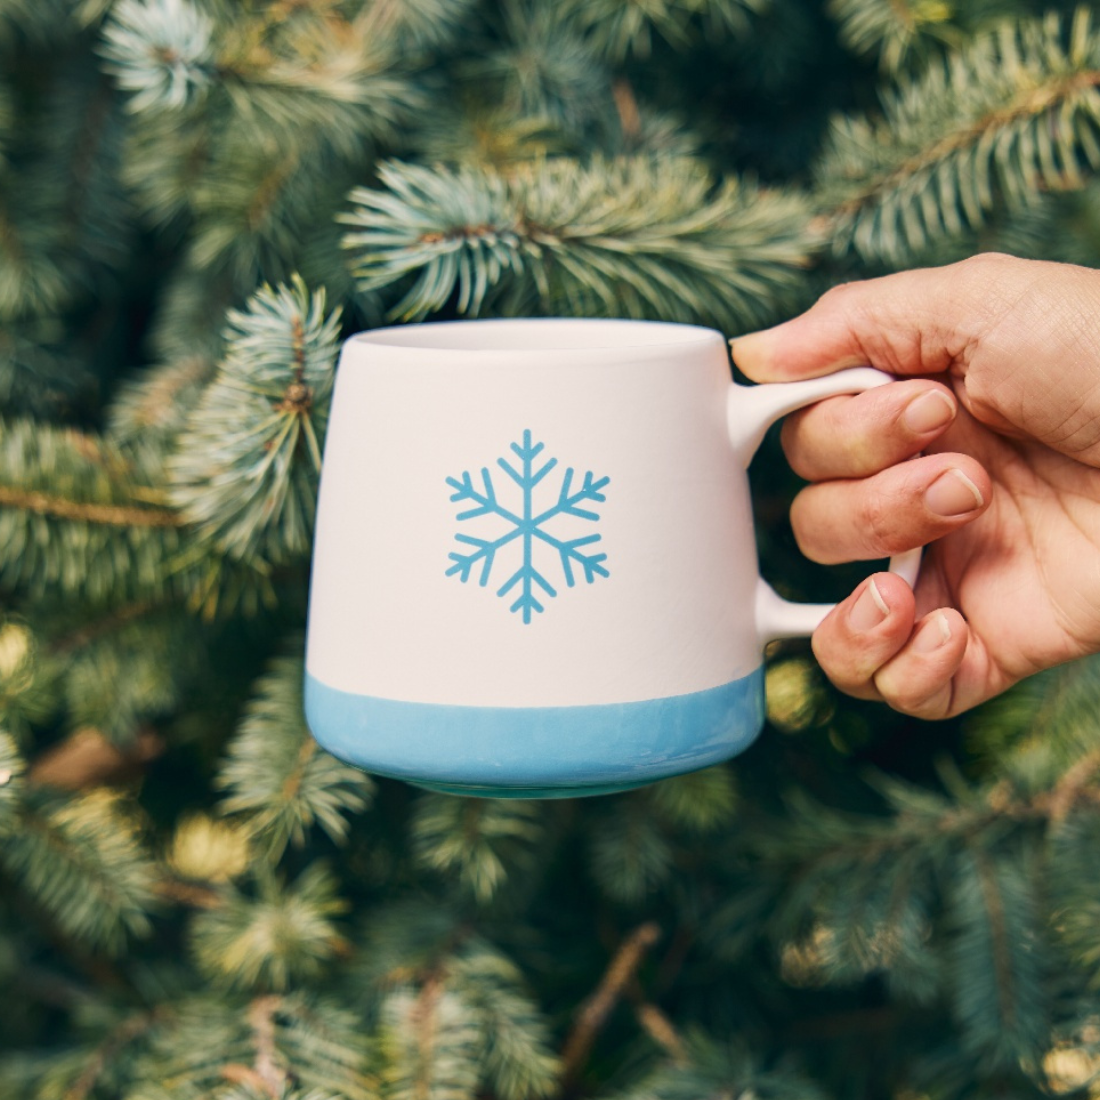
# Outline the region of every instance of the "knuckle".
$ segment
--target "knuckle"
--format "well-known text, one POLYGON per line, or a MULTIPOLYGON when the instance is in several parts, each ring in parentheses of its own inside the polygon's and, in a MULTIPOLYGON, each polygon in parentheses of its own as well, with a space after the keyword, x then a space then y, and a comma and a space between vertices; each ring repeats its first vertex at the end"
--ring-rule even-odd
POLYGON ((876 553, 892 554, 911 548, 899 521, 903 512, 894 496, 883 490, 867 485, 865 489, 860 515, 860 525, 867 550, 876 553))
POLYGON ((879 678, 876 685, 884 701, 893 709, 904 714, 926 720, 934 720, 946 717, 950 696, 950 688, 946 686, 938 687, 931 692, 914 690, 903 682, 883 684, 879 678))
POLYGON ((880 700, 881 696, 873 682, 874 667, 860 667, 860 662, 854 662, 851 653, 844 647, 831 644, 815 635, 811 643, 814 654, 823 671, 833 685, 844 693, 859 699, 872 700, 880 700))
POLYGON ((854 281, 849 281, 833 285, 818 298, 818 304, 824 307, 833 308, 850 301, 854 290, 858 283, 854 281))

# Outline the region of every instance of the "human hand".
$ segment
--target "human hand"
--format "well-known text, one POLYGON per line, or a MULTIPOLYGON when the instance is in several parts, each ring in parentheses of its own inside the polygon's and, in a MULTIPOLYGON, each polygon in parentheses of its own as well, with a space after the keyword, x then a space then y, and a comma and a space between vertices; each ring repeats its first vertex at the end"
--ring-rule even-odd
POLYGON ((948 267, 912 271, 834 288, 804 314, 772 329, 742 337, 732 343, 734 361, 754 381, 782 381, 822 375, 850 365, 869 364, 904 379, 853 397, 831 398, 786 419, 782 443, 795 472, 812 482, 794 501, 791 517, 796 537, 806 556, 821 563, 875 559, 928 543, 915 593, 893 573, 878 573, 864 582, 823 621, 812 640, 825 674, 843 691, 924 718, 943 718, 967 710, 1030 674, 1100 650, 1100 271, 987 253, 948 267))

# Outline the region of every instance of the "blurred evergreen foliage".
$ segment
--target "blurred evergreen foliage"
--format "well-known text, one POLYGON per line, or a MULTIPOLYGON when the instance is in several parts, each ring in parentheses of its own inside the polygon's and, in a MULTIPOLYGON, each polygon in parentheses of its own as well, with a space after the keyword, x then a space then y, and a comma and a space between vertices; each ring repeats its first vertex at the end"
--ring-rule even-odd
MULTIPOLYGON (((339 339, 387 319, 544 313, 675 318, 742 332, 793 313, 835 282, 996 249, 1097 265, 1100 256, 1100 17, 1061 0, 0 0, 0 990, 0 1099, 14 1100, 457 1100, 595 1096, 628 1100, 975 1100, 1100 1094, 1100 664, 1089 660, 1042 675, 962 720, 929 726, 834 692, 799 642, 768 655, 769 731, 736 762, 620 796, 555 804, 453 799, 362 775, 319 750, 301 719, 302 629, 317 478, 339 339)), ((840 596, 864 567, 824 570, 799 558, 784 515, 797 483, 770 437, 752 469, 767 577, 790 597, 840 596)))

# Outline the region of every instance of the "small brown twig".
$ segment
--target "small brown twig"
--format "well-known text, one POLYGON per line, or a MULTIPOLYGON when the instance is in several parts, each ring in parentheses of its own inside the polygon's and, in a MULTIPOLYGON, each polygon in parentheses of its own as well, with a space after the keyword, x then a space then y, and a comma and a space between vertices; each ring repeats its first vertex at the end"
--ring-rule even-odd
POLYGON ((158 896, 168 901, 198 909, 215 909, 225 905, 225 897, 215 889, 198 884, 164 876, 155 883, 154 889, 158 896))
POLYGON ((1052 833, 1057 833, 1063 826, 1070 813, 1086 793, 1087 786, 1100 772, 1100 748, 1085 754, 1068 769, 1049 793, 1046 804, 1049 820, 1049 828, 1052 833))
POLYGON ((150 1029, 158 1019, 156 1010, 149 1012, 136 1014, 127 1018, 95 1049, 81 1073, 72 1083, 63 1095, 63 1100, 86 1100, 98 1082, 99 1078, 110 1062, 124 1047, 150 1029))
POLYGON ((564 1084, 573 1081, 586 1061, 596 1036, 602 1028, 628 983, 639 967, 646 952, 660 938, 660 927, 655 922, 646 922, 634 930, 619 947, 596 989, 578 1011, 575 1024, 564 1045, 561 1058, 562 1065, 561 1078, 564 1084))
POLYGON ((287 1071, 280 1065, 275 1038, 275 1015, 282 1005, 282 998, 276 995, 266 995, 255 998, 250 1004, 247 1017, 251 1030, 255 1057, 252 1067, 237 1063, 230 1063, 222 1067, 221 1076, 232 1083, 243 1084, 276 1100, 281 1096, 288 1079, 287 1071))
POLYGON ((641 1027, 669 1056, 674 1064, 679 1067, 686 1065, 688 1060, 683 1040, 667 1016, 657 1006, 650 1002, 643 1002, 635 1005, 635 1014, 641 1027))
POLYGON ((0 485, 0 505, 60 519, 75 520, 97 524, 138 527, 180 527, 185 521, 178 513, 166 509, 124 505, 75 501, 32 490, 23 490, 0 485))
POLYGON ((84 727, 77 730, 63 741, 40 754, 31 765, 26 778, 29 784, 74 791, 91 787, 124 783, 140 773, 145 765, 163 754, 167 746, 160 735, 148 727, 141 729, 127 746, 120 749, 98 730, 92 727, 84 727))
POLYGON ((623 134, 629 139, 637 138, 641 129, 641 121, 637 101, 630 83, 626 78, 620 77, 613 82, 612 89, 613 98, 623 134))

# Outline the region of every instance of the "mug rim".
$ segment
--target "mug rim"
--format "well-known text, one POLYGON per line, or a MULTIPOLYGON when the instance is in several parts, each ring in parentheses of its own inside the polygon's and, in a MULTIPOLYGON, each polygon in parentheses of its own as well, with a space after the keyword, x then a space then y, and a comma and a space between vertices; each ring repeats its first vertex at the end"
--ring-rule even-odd
POLYGON ((346 343, 407 351, 423 351, 489 354, 548 354, 607 352, 643 349, 691 348, 711 343, 725 344, 725 338, 717 329, 686 323, 625 318, 537 318, 474 318, 448 321, 418 322, 367 330, 351 335, 346 343))

